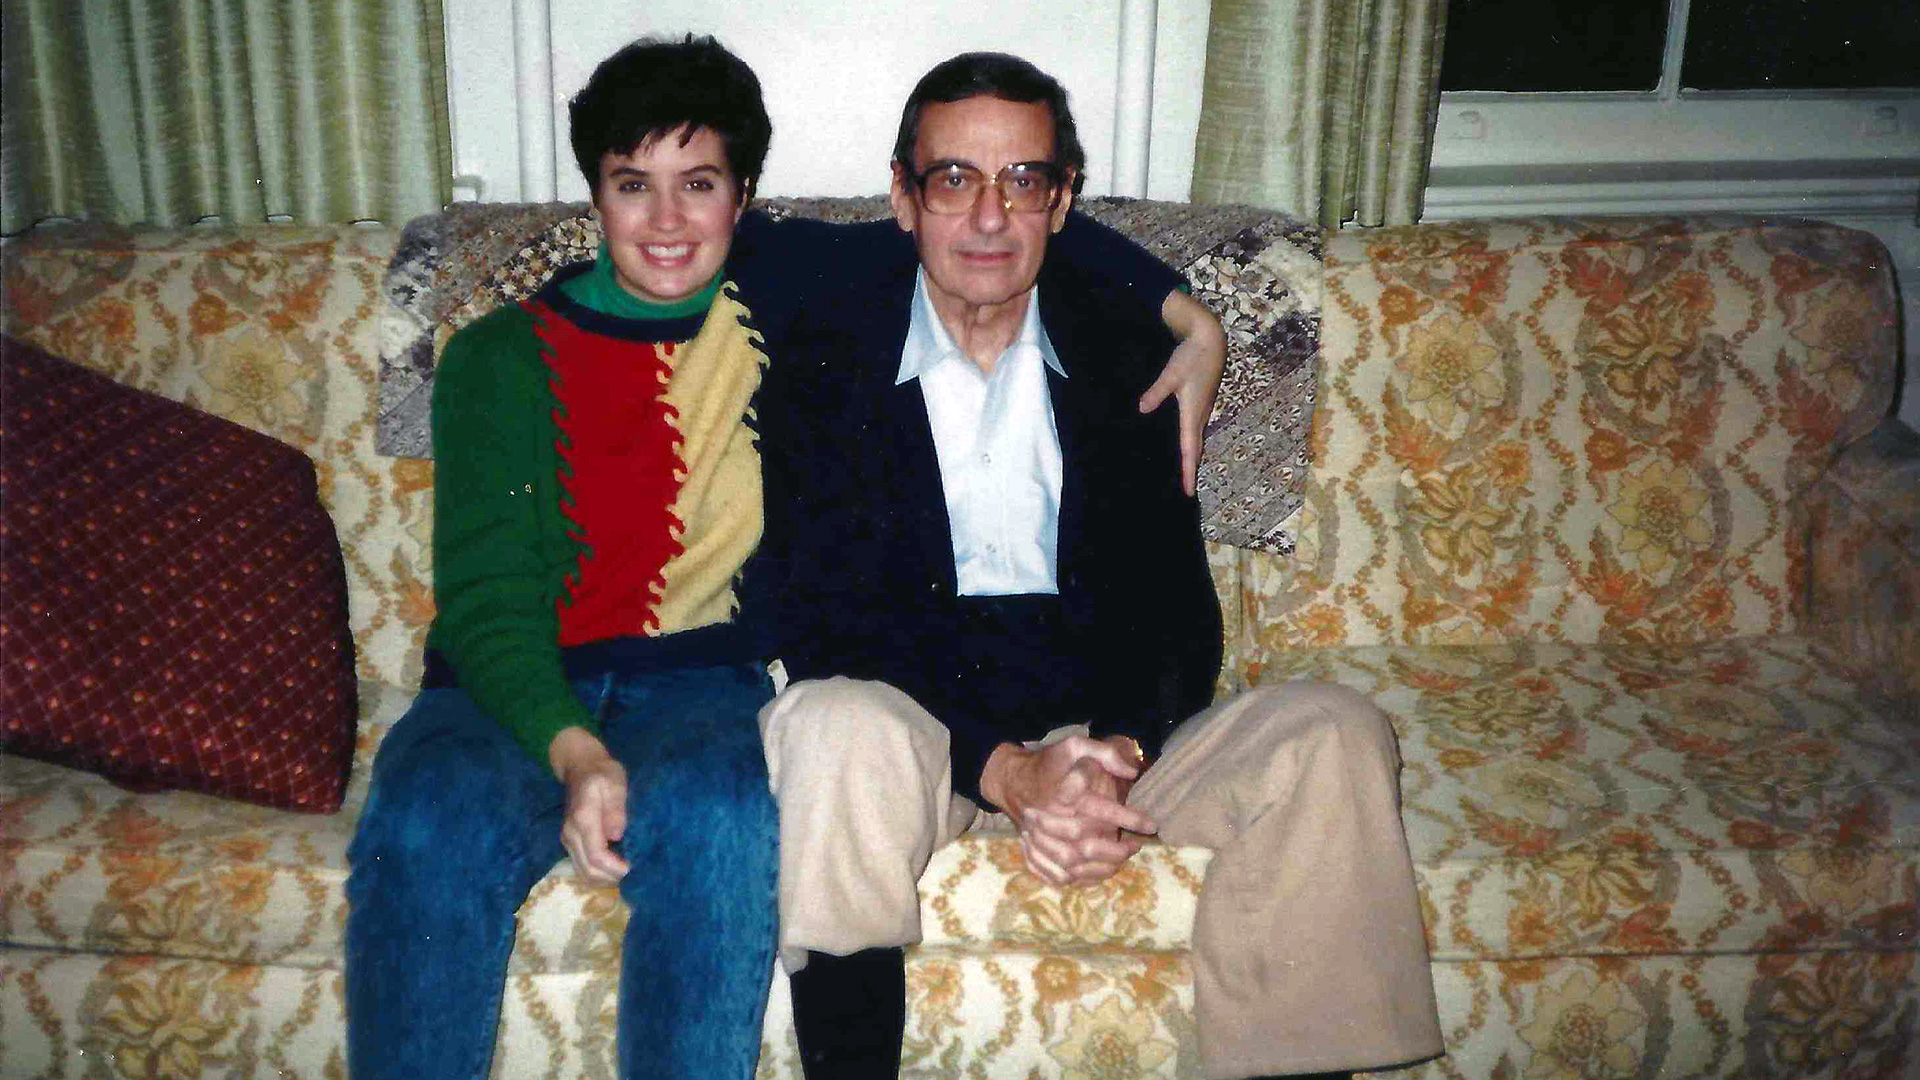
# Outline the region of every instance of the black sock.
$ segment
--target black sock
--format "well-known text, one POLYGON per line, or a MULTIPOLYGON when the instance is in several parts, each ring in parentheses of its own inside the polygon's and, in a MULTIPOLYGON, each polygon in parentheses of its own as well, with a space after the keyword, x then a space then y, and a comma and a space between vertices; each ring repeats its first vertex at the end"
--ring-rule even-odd
POLYGON ((806 1080, 892 1080, 898 1075, 905 1024, 905 977, 903 948, 870 948, 844 957, 810 951, 807 966, 790 978, 795 1026, 806 1080))

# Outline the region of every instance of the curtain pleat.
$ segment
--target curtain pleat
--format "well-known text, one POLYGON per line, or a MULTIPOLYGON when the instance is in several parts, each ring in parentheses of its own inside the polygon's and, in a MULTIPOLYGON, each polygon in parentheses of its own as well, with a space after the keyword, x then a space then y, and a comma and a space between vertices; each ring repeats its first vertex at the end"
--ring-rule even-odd
POLYGON ((282 217, 307 224, 377 219, 397 223, 442 207, 452 194, 441 0, 7 0, 4 6, 4 122, 0 124, 0 230, 11 234, 49 216, 172 227, 209 217, 240 224, 282 217))
POLYGON ((1192 196, 1197 202, 1254 204, 1290 212, 1332 227, 1350 220, 1366 225, 1411 223, 1420 215, 1438 101, 1439 63, 1444 42, 1445 0, 1213 0, 1192 196))
POLYGON ((97 112, 82 95, 69 93, 39 94, 29 91, 56 81, 61 73, 82 70, 87 54, 84 35, 67 33, 56 10, 53 18, 43 17, 38 7, 10 0, 0 11, 5 26, 0 29, 0 205, 0 212, 9 223, 15 217, 16 192, 45 192, 44 199, 66 205, 98 203, 110 198, 103 170, 86 168, 77 156, 22 150, 27 147, 100 146, 97 112))

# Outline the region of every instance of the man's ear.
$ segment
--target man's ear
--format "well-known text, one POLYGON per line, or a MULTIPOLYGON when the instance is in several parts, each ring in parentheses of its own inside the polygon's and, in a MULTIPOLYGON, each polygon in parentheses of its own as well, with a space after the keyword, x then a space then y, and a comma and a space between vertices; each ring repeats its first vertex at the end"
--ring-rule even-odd
POLYGON ((1059 203, 1051 213, 1051 232, 1055 234, 1061 231, 1074 200, 1074 187, 1077 176, 1074 170, 1068 169, 1064 178, 1059 203))
POLYGON ((896 221, 901 230, 910 234, 914 232, 917 225, 918 207, 912 193, 912 182, 901 163, 895 160, 891 165, 890 201, 896 221))

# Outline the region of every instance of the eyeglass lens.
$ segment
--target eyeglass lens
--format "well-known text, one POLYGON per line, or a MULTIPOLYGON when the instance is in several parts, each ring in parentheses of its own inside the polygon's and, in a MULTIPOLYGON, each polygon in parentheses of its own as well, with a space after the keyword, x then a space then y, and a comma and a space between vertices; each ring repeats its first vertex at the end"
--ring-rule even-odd
MULTIPOLYGON (((928 172, 923 179, 924 198, 929 209, 939 213, 955 213, 970 210, 988 182, 986 175, 971 166, 952 164, 928 172)), ((1049 209, 1054 201, 1055 183, 1046 171, 1025 162, 1005 166, 993 179, 1007 206, 1014 212, 1035 212, 1049 209)))

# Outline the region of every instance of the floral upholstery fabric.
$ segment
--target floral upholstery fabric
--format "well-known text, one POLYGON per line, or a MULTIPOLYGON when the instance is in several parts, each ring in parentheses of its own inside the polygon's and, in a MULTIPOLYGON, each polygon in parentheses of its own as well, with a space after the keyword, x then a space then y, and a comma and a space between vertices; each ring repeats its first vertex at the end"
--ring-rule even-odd
POLYGON ((1897 713, 1920 719, 1920 597, 1920 436, 1897 422, 1886 423, 1842 454, 1816 491, 1811 563, 1811 614, 1835 661, 1847 666, 1867 690, 1897 713))
POLYGON ((1479 222, 1340 233, 1329 243, 1324 321, 1327 348, 1313 435, 1315 463, 1297 533, 1299 548, 1275 596, 1241 621, 1257 635, 1245 658, 1255 665, 1285 649, 1392 643, 1462 644, 1521 640, 1686 642, 1801 629, 1810 489, 1834 452, 1871 429, 1891 403, 1894 306, 1884 252, 1870 236, 1818 224, 1693 218, 1479 222))
MULTIPOLYGON (((1401 782, 1448 1056, 1384 1076, 1489 1080, 1905 1078, 1919 1070, 1920 713, 1887 694, 1920 667, 1914 641, 1916 486, 1911 432, 1872 429, 1886 409, 1894 360, 1885 260, 1861 234, 1823 226, 1691 218, 1650 222, 1519 221, 1340 234, 1330 239, 1313 453, 1295 555, 1211 546, 1229 642, 1222 689, 1301 678, 1332 679, 1374 696, 1394 719, 1405 764, 1401 782)), ((428 464, 374 454, 380 283, 393 233, 284 229, 6 244, 9 331, 63 354, 279 435, 312 452, 347 555, 364 702, 354 780, 340 815, 293 815, 187 793, 132 795, 88 774, 0 755, 0 1073, 30 1077, 337 1077, 344 1074, 340 954, 345 850, 377 741, 409 701, 425 608, 428 464)), ((1195 1076, 1187 936, 1209 853, 1155 845, 1106 886, 1066 893, 1026 876, 1010 837, 983 833, 941 849, 921 884, 926 939, 910 959, 909 1076, 1058 1079, 1195 1076)), ((538 886, 522 913, 506 989, 495 1076, 609 1078, 621 905, 613 890, 584 888, 564 865, 538 886)), ((760 1076, 799 1080, 784 979, 774 979, 760 1076)))

